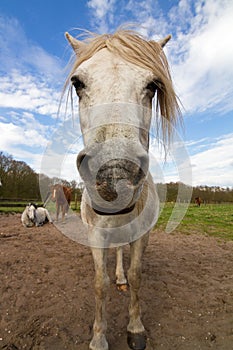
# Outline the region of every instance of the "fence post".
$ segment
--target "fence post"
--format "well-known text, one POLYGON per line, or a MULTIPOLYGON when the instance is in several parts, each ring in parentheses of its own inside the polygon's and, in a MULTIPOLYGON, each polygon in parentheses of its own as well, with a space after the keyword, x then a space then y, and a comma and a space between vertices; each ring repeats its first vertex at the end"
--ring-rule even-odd
POLYGON ((77 210, 77 192, 75 192, 75 210, 77 210))

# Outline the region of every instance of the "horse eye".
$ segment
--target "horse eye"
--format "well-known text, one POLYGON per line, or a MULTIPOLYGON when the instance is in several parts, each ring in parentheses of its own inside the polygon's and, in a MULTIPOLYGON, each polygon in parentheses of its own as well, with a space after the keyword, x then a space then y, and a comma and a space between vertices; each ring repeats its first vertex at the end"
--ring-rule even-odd
POLYGON ((146 89, 153 93, 154 95, 158 87, 156 83, 156 81, 153 81, 149 83, 146 87, 146 89))
POLYGON ((85 88, 85 84, 77 77, 72 77, 71 80, 72 84, 74 87, 77 93, 81 90, 85 88))

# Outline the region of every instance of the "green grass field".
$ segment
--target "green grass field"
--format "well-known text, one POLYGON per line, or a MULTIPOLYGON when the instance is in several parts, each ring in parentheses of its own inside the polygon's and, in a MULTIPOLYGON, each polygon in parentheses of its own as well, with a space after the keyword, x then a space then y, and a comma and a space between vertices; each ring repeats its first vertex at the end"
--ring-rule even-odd
MULTIPOLYGON (((10 203, 2 202, 0 200, 0 213, 22 213, 28 203, 29 202, 8 202, 10 203)), ((80 203, 77 203, 77 209, 75 209, 75 202, 71 202, 71 209, 75 211, 75 210, 79 211, 80 209, 80 203)), ((37 202, 38 206, 43 206, 43 203, 37 202)), ((47 207, 48 210, 51 210, 49 209, 51 208, 47 207)))
MULTIPOLYGON (((233 240, 233 204, 215 204, 201 205, 201 207, 198 207, 194 204, 190 204, 186 213, 183 219, 178 226, 173 232, 179 232, 185 234, 190 234, 194 233, 201 234, 205 234, 221 238, 228 240, 233 240)), ((154 229, 157 229, 165 231, 168 222, 171 215, 174 204, 166 203, 160 215, 157 223, 154 229)), ((25 206, 19 207, 17 205, 9 207, 6 206, 2 207, 0 202, 0 213, 22 213, 25 207, 27 203, 24 202, 25 206)), ((74 201, 71 204, 71 209, 74 210, 74 201)), ((78 211, 80 207, 78 202, 78 211)))
MULTIPOLYGON (((179 225, 174 232, 180 232, 186 234, 198 233, 199 234, 205 234, 229 240, 233 240, 233 204, 215 204, 201 205, 201 207, 197 207, 195 204, 190 204, 186 213, 183 219, 179 225)), ((172 212, 173 206, 171 203, 167 203, 162 211, 155 228, 165 230, 167 223, 172 212)))
POLYGON ((17 207, 18 206, 12 207, 1 207, 0 205, 0 213, 6 213, 4 214, 13 213, 22 213, 24 209, 25 208, 17 207))
MULTIPOLYGON (((0 202, 0 213, 21 213, 23 212, 25 208, 28 203, 29 202, 20 201, 22 202, 17 202, 11 201, 8 203, 4 201, 0 202)), ((38 206, 43 205, 42 203, 38 202, 38 206)))

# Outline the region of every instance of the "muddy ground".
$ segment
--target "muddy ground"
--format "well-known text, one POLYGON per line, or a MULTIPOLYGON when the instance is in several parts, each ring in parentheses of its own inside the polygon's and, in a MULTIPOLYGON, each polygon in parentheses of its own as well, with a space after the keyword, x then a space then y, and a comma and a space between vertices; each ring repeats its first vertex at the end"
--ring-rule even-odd
MULTIPOLYGON (((92 325, 94 314, 94 295, 93 286, 94 272, 92 258, 89 248, 72 241, 59 232, 54 225, 48 224, 42 227, 24 228, 20 221, 20 215, 0 215, 0 349, 15 350, 66 350, 87 350, 92 334, 92 325)), ((147 350, 205 350, 210 349, 229 350, 233 349, 233 242, 227 242, 197 234, 184 235, 178 234, 167 234, 155 231, 151 234, 150 243, 144 257, 143 266, 143 280, 141 292, 141 303, 143 319, 148 339, 147 350)), ((107 304, 108 330, 107 334, 110 350, 126 350, 126 329, 128 318, 129 291, 121 292, 116 289, 114 282, 115 251, 110 249, 108 265, 111 282, 107 304)), ((128 246, 125 250, 125 266, 129 267, 128 246)))

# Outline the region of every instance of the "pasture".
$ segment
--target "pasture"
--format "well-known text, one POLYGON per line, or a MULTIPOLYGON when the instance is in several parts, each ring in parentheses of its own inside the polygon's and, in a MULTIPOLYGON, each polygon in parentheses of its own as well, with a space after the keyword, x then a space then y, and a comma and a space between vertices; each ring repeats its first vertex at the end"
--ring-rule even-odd
MULTIPOLYGON (((209 204, 203 205, 199 208, 196 204, 190 204, 188 209, 183 219, 175 231, 180 233, 187 234, 194 234, 194 233, 207 235, 225 239, 228 240, 233 240, 233 204, 209 204)), ((164 231, 169 218, 171 214, 174 205, 170 203, 166 203, 157 223, 156 227, 164 231)))
MULTIPOLYGON (((191 203, 183 219, 175 231, 184 234, 192 234, 194 233, 207 235, 217 237, 228 240, 233 240, 233 204, 209 204, 201 205, 200 208, 191 203)), ((28 202, 0 202, 0 213, 22 213, 28 202)), ((155 229, 165 230, 168 221, 173 209, 174 205, 173 203, 165 203, 165 204, 157 222, 155 229)), ((71 204, 71 210, 79 212, 80 210, 80 202, 76 203, 73 201, 71 204)), ((38 203, 39 206, 42 206, 42 203, 38 203)))
MULTIPOLYGON (((19 214, 23 212, 26 206, 30 201, 29 200, 19 201, 1 201, 0 199, 0 213, 6 213, 4 214, 15 213, 19 213, 19 214)), ((71 209, 75 211, 79 211, 80 209, 80 202, 77 202, 77 204, 75 201, 71 202, 71 209)), ((43 206, 43 203, 39 201, 34 200, 30 202, 34 202, 38 204, 38 206, 43 206)), ((47 207, 49 211, 51 206, 48 205, 47 207)))
MULTIPOLYGON (((173 206, 169 203, 164 209, 156 227, 152 233, 143 261, 143 275, 141 299, 142 315, 148 338, 147 350, 168 350, 172 349, 187 350, 199 349, 203 350, 212 349, 231 350, 233 342, 233 325, 232 321, 233 305, 233 278, 232 274, 233 258, 232 225, 232 205, 204 205, 199 208, 191 204, 183 221, 172 234, 164 234, 164 228, 173 206)), ((7 350, 65 350, 87 350, 92 334, 94 299, 94 292, 92 288, 94 273, 93 261, 89 248, 78 244, 65 237, 52 225, 48 224, 42 227, 24 228, 20 222, 20 214, 0 214, 0 293, 1 297, 0 312, 0 348, 7 350)), ((107 319, 109 326, 108 338, 111 350, 127 350, 125 329, 128 321, 128 313, 129 291, 121 292, 116 289, 114 281, 115 250, 110 250, 108 259, 109 263, 110 286, 107 302, 107 319)), ((127 269, 129 266, 129 250, 126 245, 124 261, 127 269)))
POLYGON ((39 201, 33 200, 0 200, 0 213, 6 213, 4 214, 11 213, 22 213, 29 202, 37 202, 38 206, 43 206, 43 203, 39 201))

